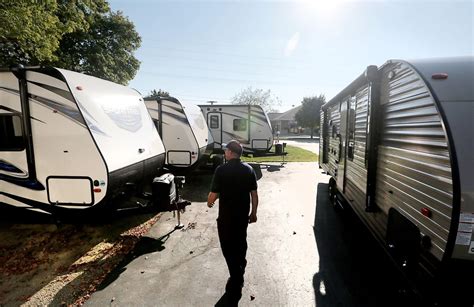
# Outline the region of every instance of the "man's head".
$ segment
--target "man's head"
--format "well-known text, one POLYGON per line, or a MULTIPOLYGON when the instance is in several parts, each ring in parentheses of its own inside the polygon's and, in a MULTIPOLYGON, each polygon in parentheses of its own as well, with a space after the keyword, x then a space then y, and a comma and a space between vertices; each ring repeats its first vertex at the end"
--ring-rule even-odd
POLYGON ((225 148, 225 156, 226 160, 232 160, 230 159, 240 158, 242 154, 243 150, 242 146, 241 145, 238 141, 234 140, 232 140, 223 146, 224 150, 225 148))

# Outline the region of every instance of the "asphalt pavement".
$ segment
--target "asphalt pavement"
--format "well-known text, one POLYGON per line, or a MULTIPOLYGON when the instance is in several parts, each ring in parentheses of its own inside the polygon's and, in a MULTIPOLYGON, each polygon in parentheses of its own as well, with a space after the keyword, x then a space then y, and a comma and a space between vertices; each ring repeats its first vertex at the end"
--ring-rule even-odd
MULTIPOLYGON (((404 283, 385 254, 359 220, 349 212, 337 212, 327 202, 327 184, 329 177, 323 174, 316 163, 254 164, 257 171, 260 200, 257 223, 248 226, 248 262, 240 306, 398 306, 414 300, 406 293, 404 283)), ((85 304, 91 306, 226 306, 225 286, 228 276, 227 268, 219 246, 216 224, 218 206, 210 209, 205 204, 211 177, 211 173, 199 173, 187 178, 186 188, 182 194, 193 203, 181 217, 184 228, 175 231, 176 218, 170 213, 165 213, 150 231, 138 244, 135 249, 107 279, 85 304)))

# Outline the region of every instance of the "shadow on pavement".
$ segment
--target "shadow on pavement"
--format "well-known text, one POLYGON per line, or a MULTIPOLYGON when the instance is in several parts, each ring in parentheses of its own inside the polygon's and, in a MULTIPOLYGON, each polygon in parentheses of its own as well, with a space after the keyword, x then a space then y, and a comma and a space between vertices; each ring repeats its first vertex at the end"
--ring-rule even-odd
POLYGON ((350 306, 398 306, 409 305, 422 306, 420 299, 411 292, 399 272, 378 243, 350 208, 343 210, 338 210, 330 205, 328 199, 328 184, 319 183, 317 189, 316 212, 314 224, 315 237, 320 259, 319 271, 313 276, 313 284, 317 307, 350 306))
POLYGON ((152 211, 137 206, 123 210, 118 207, 108 207, 73 210, 62 209, 55 214, 36 211, 25 208, 9 206, 11 205, 0 204, 0 225, 3 224, 49 224, 61 227, 64 225, 78 225, 101 226, 107 223, 115 223, 133 216, 142 216, 145 218, 150 215, 157 212, 154 208, 152 211))
POLYGON ((180 191, 181 196, 186 199, 192 202, 206 202, 210 190, 213 172, 206 170, 198 170, 193 173, 186 175, 186 182, 183 187, 180 191))
POLYGON ((262 171, 262 169, 266 169, 269 173, 270 172, 280 171, 280 169, 285 167, 283 162, 277 165, 278 164, 273 164, 255 163, 248 163, 255 171, 257 175, 257 180, 258 180, 263 176, 262 171))
POLYGON ((113 282, 126 270, 126 266, 130 263, 135 259, 143 255, 155 252, 162 252, 165 248, 164 244, 169 238, 172 233, 176 231, 176 229, 174 229, 159 238, 141 237, 139 241, 135 245, 133 251, 126 256, 118 265, 113 271, 109 273, 105 279, 97 288, 97 290, 103 290, 113 282))
POLYGON ((55 218, 50 214, 33 211, 22 208, 18 208, 14 207, 8 205, 0 204, 0 223, 16 224, 20 223, 25 224, 55 224, 55 218))

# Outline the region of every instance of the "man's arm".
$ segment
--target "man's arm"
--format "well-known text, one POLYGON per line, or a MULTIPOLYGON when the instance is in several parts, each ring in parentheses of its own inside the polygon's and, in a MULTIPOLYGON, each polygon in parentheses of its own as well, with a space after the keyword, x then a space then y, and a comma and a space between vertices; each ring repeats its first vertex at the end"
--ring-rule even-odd
POLYGON ((215 205, 214 204, 218 197, 218 193, 212 192, 211 191, 208 195, 207 205, 210 209, 211 208, 215 205))
POLYGON ((251 213, 249 217, 249 223, 253 223, 257 222, 257 217, 258 199, 258 194, 257 190, 253 190, 250 192, 251 196, 252 206, 251 213))

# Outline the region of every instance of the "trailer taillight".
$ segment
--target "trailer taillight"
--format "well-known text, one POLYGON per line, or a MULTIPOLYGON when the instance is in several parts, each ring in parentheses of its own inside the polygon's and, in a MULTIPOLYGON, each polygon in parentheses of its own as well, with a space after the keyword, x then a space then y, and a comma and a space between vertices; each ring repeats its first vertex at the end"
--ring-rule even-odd
POLYGON ((431 210, 428 208, 425 207, 420 210, 422 214, 423 215, 429 218, 431 217, 431 210))
POLYGON ((101 192, 101 188, 95 188, 92 190, 96 193, 97 193, 101 192))
POLYGON ((446 79, 448 78, 448 74, 446 73, 435 73, 432 75, 432 79, 439 80, 446 79))

